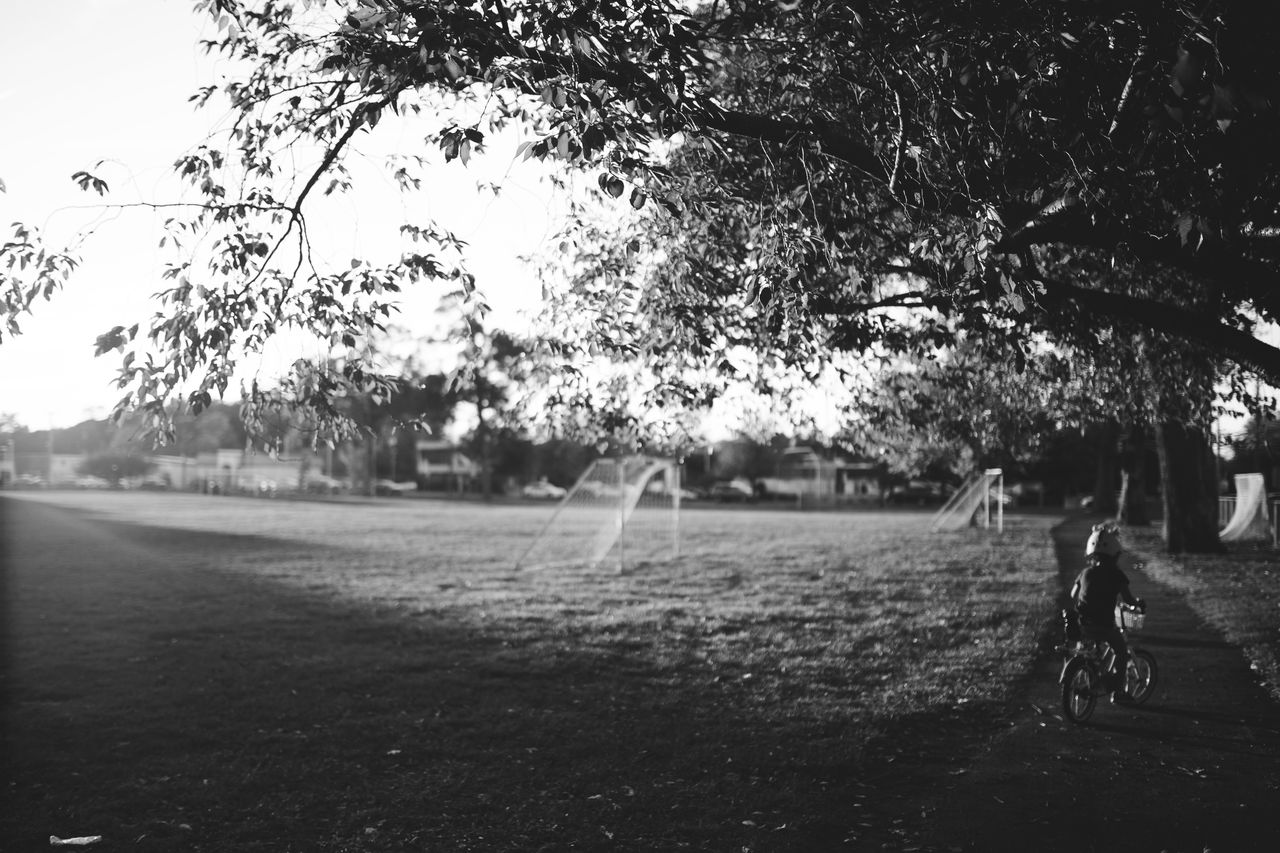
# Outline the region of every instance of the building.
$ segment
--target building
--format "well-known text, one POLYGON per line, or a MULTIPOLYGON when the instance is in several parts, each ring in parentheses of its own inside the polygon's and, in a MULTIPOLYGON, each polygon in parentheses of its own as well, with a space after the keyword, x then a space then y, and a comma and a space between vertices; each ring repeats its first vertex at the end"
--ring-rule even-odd
POLYGON ((12 483, 17 477, 16 464, 15 445, 13 440, 9 439, 0 443, 0 488, 12 483))
POLYGON ((434 439, 418 439, 415 444, 418 480, 424 489, 464 492, 474 487, 481 474, 479 466, 450 442, 434 439))
POLYGON ((152 455, 147 458, 154 466, 146 476, 140 479, 145 483, 161 485, 173 489, 185 489, 194 487, 197 476, 195 460, 189 457, 170 455, 152 455))
POLYGON ((264 453, 235 449, 220 449, 215 451, 198 454, 192 465, 194 478, 187 481, 193 487, 204 491, 237 492, 269 492, 297 490, 303 477, 304 462, 302 458, 275 457, 264 453))
POLYGON ((762 479, 761 483, 769 494, 792 495, 802 502, 842 504, 880 504, 883 495, 879 473, 873 463, 854 460, 837 453, 828 455, 806 446, 796 446, 783 451, 779 461, 776 476, 762 479))

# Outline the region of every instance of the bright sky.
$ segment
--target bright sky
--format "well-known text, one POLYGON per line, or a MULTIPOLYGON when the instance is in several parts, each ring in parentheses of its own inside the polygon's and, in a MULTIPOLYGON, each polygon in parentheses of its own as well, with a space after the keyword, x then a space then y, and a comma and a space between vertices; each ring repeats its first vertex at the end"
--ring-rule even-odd
MULTIPOLYGON (((211 32, 186 0, 60 0, 49 3, 29 3, 11 11, 0 31, 0 101, 6 132, 0 135, 0 178, 8 188, 0 197, 0 228, 19 220, 39 227, 49 239, 69 236, 102 218, 104 211, 70 181, 71 174, 84 168, 104 178, 111 186, 110 202, 171 201, 177 194, 168 172, 175 159, 203 139, 220 116, 216 110, 197 111, 186 101, 198 86, 214 82, 218 68, 196 49, 196 41, 211 32)), ((160 289, 164 256, 158 247, 160 215, 136 209, 111 214, 83 250, 85 263, 68 288, 21 320, 23 335, 0 342, 0 413, 13 414, 30 429, 65 426, 106 415, 122 393, 110 385, 118 364, 113 355, 93 358, 95 337, 113 326, 144 321, 154 310, 148 298, 160 289)), ((464 170, 456 162, 433 176, 425 201, 428 211, 470 244, 467 263, 495 308, 494 322, 507 326, 537 304, 538 284, 518 258, 538 252, 558 227, 555 202, 539 179, 538 164, 512 164, 516 140, 499 140, 464 170), (502 196, 480 196, 473 190, 477 179, 503 183, 502 196)), ((377 206, 351 199, 347 204, 349 246, 333 240, 335 252, 360 255, 371 233, 398 228, 403 210, 380 219, 377 206)), ((435 293, 410 295, 399 323, 431 322, 435 293)))

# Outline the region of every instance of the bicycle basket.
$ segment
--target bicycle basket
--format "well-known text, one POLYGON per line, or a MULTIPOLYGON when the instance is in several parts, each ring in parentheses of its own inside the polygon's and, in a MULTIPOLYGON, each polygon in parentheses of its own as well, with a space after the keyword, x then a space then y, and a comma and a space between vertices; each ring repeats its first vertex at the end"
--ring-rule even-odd
POLYGON ((1115 611, 1116 619, 1116 623, 1124 629, 1128 631, 1135 631, 1143 629, 1146 614, 1118 606, 1115 611))

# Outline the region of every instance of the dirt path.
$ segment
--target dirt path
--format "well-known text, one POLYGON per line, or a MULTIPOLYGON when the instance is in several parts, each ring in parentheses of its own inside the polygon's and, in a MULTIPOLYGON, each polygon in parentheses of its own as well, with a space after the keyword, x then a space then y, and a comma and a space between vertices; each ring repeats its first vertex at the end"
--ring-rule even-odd
MULTIPOLYGON (((1139 709, 1100 704, 1088 726, 1071 725, 1060 711, 1056 680, 1061 657, 1044 656, 1010 725, 966 768, 948 771, 922 791, 910 807, 922 817, 911 846, 924 851, 1175 851, 1224 853, 1280 850, 1280 708, 1268 698, 1237 648, 1224 641, 1219 632, 1202 622, 1180 594, 1136 571, 1130 573, 1134 589, 1149 602, 1146 628, 1131 641, 1156 654, 1161 678, 1152 699, 1139 709)), ((1071 520, 1054 530, 1064 589, 1077 572, 1089 526, 1086 520, 1071 520)))

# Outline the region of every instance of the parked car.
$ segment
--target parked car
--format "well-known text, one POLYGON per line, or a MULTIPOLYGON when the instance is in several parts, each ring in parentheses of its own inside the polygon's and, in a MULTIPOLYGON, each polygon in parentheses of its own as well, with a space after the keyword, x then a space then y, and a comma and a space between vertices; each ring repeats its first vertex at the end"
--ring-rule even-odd
POLYGON ((417 483, 412 481, 399 482, 388 479, 380 479, 375 481, 375 494, 382 496, 400 496, 410 492, 417 492, 417 483))
POLYGON ((104 478, 92 475, 85 475, 74 478, 73 485, 79 489, 107 489, 111 488, 111 483, 104 478))
POLYGON ((750 502, 755 500, 755 493, 750 483, 742 478, 736 478, 732 480, 722 480, 713 484, 709 493, 710 498, 722 502, 750 502))
POLYGON ((887 497, 887 501, 892 504, 922 506, 932 504, 940 504, 944 502, 946 495, 941 484, 932 482, 913 480, 904 485, 895 487, 887 497))
MULTIPOLYGON (((661 478, 656 478, 648 484, 645 489, 646 494, 657 496, 669 496, 675 493, 668 491, 667 485, 661 478)), ((701 499, 702 495, 694 489, 681 487, 678 491, 681 501, 688 501, 701 499)))
POLYGON ((616 485, 607 484, 596 481, 588 481, 582 483, 578 488, 580 494, 586 497, 601 499, 612 499, 620 497, 622 493, 621 488, 616 485))
POLYGON ((347 484, 343 481, 326 475, 309 473, 306 478, 304 491, 309 494, 331 495, 343 493, 347 488, 347 484))
POLYGON ((42 488, 46 485, 46 481, 41 475, 28 473, 24 473, 16 477, 14 481, 14 486, 20 488, 42 488))
POLYGON ((566 489, 551 483, 545 479, 540 480, 526 485, 521 490, 522 497, 533 499, 559 500, 566 496, 566 489))

